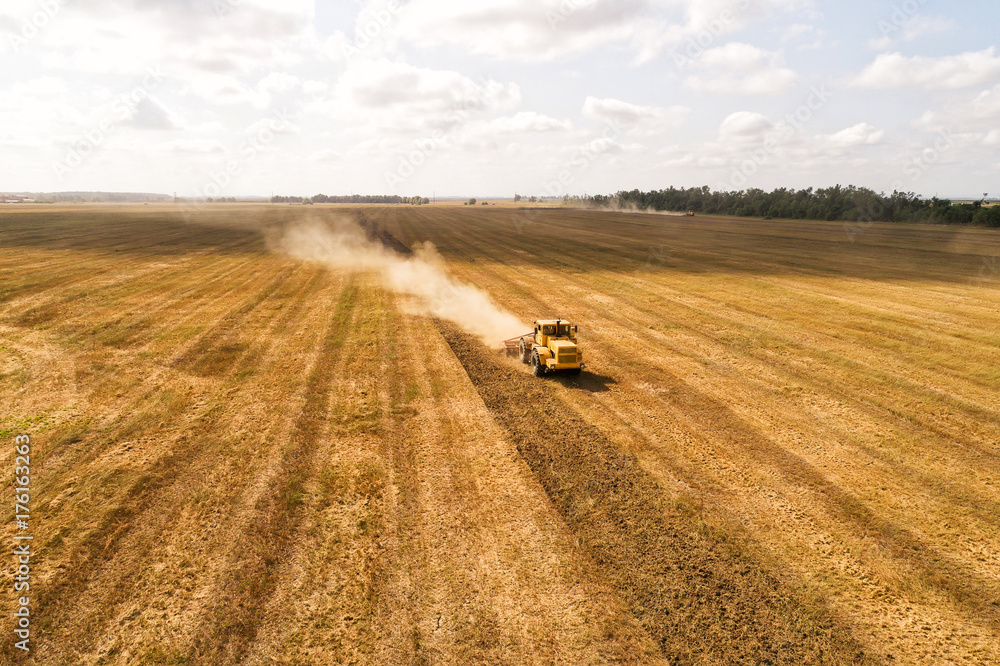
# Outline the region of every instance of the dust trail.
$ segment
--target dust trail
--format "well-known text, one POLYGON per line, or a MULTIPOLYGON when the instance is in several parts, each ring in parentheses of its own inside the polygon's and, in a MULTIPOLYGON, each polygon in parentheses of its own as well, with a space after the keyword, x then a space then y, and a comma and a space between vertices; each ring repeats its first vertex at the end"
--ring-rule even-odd
POLYGON ((658 210, 649 207, 645 208, 641 208, 633 203, 623 204, 619 199, 614 199, 609 202, 608 207, 594 208, 597 210, 611 212, 640 214, 683 217, 687 216, 686 212, 658 210))
POLYGON ((466 331, 479 337, 491 347, 501 340, 521 334, 532 328, 495 305, 485 293, 448 275, 443 261, 432 243, 425 242, 415 246, 412 256, 402 256, 367 238, 364 232, 352 219, 337 218, 329 222, 309 221, 289 228, 277 243, 278 249, 302 260, 317 262, 342 270, 375 272, 379 275, 385 287, 395 292, 416 297, 414 313, 428 315, 454 322, 466 331))
POLYGON ((683 217, 688 217, 687 211, 677 211, 657 210, 651 207, 641 208, 633 203, 628 203, 624 204, 618 199, 611 199, 605 206, 598 206, 585 203, 581 203, 569 206, 570 208, 582 210, 590 210, 613 213, 623 213, 683 217))

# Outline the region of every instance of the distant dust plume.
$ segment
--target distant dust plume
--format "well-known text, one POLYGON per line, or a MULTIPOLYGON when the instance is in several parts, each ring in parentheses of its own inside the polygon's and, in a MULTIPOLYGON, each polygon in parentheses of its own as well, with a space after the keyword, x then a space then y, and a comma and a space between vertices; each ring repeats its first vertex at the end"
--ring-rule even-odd
POLYGON ((492 346, 501 340, 521 334, 530 328, 515 317, 497 307, 484 292, 454 279, 447 273, 443 261, 432 243, 425 242, 413 248, 413 255, 404 256, 387 249, 380 243, 368 240, 364 232, 353 220, 337 219, 330 222, 311 221, 288 228, 278 242, 279 249, 299 259, 321 263, 337 269, 356 271, 370 271, 378 274, 386 288, 397 293, 415 296, 416 314, 430 315, 451 321, 492 346))

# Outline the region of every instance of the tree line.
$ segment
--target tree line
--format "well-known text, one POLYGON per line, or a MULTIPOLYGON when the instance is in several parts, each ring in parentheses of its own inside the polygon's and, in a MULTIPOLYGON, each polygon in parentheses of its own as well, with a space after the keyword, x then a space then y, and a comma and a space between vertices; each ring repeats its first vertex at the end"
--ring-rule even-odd
POLYGON ((732 192, 711 191, 709 187, 691 188, 673 188, 643 192, 639 190, 621 191, 613 195, 596 195, 586 199, 592 207, 684 212, 751 217, 844 221, 881 222, 925 222, 955 224, 972 224, 1000 228, 1000 205, 986 205, 986 194, 981 200, 968 203, 954 203, 948 199, 924 199, 911 192, 877 193, 871 189, 837 185, 829 188, 799 190, 782 188, 768 192, 756 188, 732 192))
POLYGON ((318 203, 357 204, 420 205, 430 204, 430 200, 424 197, 403 197, 396 195, 354 195, 330 196, 323 194, 318 194, 312 197, 282 196, 271 196, 270 203, 297 203, 301 204, 318 203))

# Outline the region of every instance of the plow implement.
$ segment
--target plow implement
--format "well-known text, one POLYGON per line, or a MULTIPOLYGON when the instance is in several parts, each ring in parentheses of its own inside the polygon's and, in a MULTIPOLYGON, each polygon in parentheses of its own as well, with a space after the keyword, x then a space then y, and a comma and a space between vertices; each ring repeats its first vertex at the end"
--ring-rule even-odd
POLYGON ((528 332, 528 333, 502 341, 503 350, 506 355, 510 357, 521 355, 521 349, 520 347, 522 339, 532 339, 534 336, 533 332, 528 332))

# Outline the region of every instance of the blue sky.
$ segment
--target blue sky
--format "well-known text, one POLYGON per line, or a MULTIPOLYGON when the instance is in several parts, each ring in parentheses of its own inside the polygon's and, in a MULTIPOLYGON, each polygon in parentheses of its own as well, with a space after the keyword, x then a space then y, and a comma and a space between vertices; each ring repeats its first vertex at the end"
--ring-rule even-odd
POLYGON ((0 11, 0 54, 6 75, 0 82, 0 190, 97 190, 175 192, 191 195, 386 193, 491 196, 609 193, 620 189, 707 185, 719 189, 827 186, 839 183, 944 196, 1000 195, 1000 8, 994 3, 961 1, 835 2, 800 0, 482 0, 476 3, 423 0, 326 2, 318 0, 6 0, 0 11))

